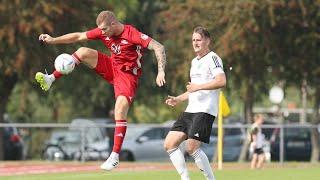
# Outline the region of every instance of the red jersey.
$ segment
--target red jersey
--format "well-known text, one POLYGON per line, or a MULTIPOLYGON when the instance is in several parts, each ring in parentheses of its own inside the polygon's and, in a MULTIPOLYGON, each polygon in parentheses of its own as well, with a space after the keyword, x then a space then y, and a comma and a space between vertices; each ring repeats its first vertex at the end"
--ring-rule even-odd
POLYGON ((124 25, 124 31, 118 36, 108 37, 102 34, 102 30, 98 28, 93 29, 86 32, 87 38, 94 40, 101 40, 105 45, 111 52, 111 58, 113 61, 113 65, 116 67, 126 71, 132 71, 136 75, 141 75, 141 68, 143 51, 148 45, 151 40, 150 37, 138 31, 137 29, 130 25, 124 25))

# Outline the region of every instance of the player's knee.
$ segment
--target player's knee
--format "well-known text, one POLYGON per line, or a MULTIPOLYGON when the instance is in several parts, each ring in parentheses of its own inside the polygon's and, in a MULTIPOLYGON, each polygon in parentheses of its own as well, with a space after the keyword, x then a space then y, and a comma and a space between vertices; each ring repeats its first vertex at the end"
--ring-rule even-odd
POLYGON ((186 146, 186 149, 185 149, 187 153, 191 156, 198 148, 197 146, 197 148, 193 146, 186 146))
POLYGON ((126 118, 129 108, 129 104, 127 99, 125 98, 127 97, 120 95, 122 96, 118 96, 116 100, 115 111, 114 109, 115 118, 126 118))
POLYGON ((165 151, 168 151, 176 148, 177 147, 174 142, 170 141, 171 140, 166 139, 164 142, 163 146, 165 151))
POLYGON ((92 56, 93 58, 96 54, 95 55, 96 51, 95 50, 85 47, 80 47, 76 52, 77 56, 83 61, 85 61, 87 59, 91 59, 92 56))
POLYGON ((163 147, 165 151, 168 151, 169 149, 169 147, 167 143, 165 142, 164 141, 163 147))
POLYGON ((122 119, 126 117, 126 112, 125 114, 126 111, 124 109, 120 108, 118 109, 116 109, 114 115, 115 113, 115 118, 117 119, 121 118, 119 119, 122 119))
POLYGON ((116 120, 117 119, 126 119, 127 117, 127 113, 128 111, 126 107, 118 107, 116 109, 115 107, 115 112, 114 112, 116 120))
POLYGON ((85 58, 89 51, 88 50, 89 48, 84 47, 80 47, 76 52, 77 56, 81 59, 85 58))
POLYGON ((166 140, 163 145, 163 147, 165 151, 169 151, 170 149, 174 149, 173 148, 170 144, 170 142, 169 144, 166 140))

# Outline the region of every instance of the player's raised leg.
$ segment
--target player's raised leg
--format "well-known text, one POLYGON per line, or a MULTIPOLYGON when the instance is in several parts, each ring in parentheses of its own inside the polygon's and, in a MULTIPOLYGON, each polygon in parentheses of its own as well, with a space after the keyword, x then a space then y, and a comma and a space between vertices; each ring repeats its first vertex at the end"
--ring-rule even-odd
POLYGON ((125 137, 127 126, 127 114, 130 106, 128 101, 126 97, 121 95, 117 97, 115 107, 115 119, 116 123, 114 135, 114 144, 112 152, 108 159, 100 166, 101 169, 108 170, 108 171, 118 166, 119 162, 119 156, 121 149, 122 144, 125 137))
MULTIPOLYGON (((92 69, 96 67, 98 60, 98 53, 96 50, 84 47, 82 47, 72 54, 72 58, 77 66, 81 62, 82 62, 92 69)), ((46 74, 41 72, 37 72, 35 76, 36 81, 38 82, 42 90, 47 91, 49 90, 53 82, 63 76, 64 75, 60 72, 56 70, 51 74, 46 74)))
POLYGON ((171 161, 174 166, 181 177, 181 180, 190 180, 189 175, 186 164, 185 159, 183 154, 179 148, 180 143, 186 139, 186 134, 183 132, 174 131, 170 131, 166 137, 164 143, 164 148, 168 153, 171 161))

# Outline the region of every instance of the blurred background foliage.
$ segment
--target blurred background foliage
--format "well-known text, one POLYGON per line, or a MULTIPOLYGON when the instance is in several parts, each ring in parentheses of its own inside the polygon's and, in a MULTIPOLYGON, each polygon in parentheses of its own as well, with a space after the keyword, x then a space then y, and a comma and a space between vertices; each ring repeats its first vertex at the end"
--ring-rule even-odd
MULTIPOLYGON (((62 53, 72 53, 80 47, 85 46, 109 53, 101 42, 95 41, 65 45, 45 45, 38 42, 38 36, 42 33, 47 33, 53 36, 57 36, 72 32, 83 31, 96 27, 95 20, 98 13, 103 10, 112 10, 122 22, 136 26, 139 30, 149 35, 165 45, 168 63, 166 70, 167 85, 159 89, 154 82, 157 72, 156 60, 152 52, 147 51, 144 57, 143 72, 136 99, 129 113, 129 122, 135 122, 160 123, 170 119, 176 119, 179 113, 184 110, 185 104, 174 109, 166 106, 163 102, 168 95, 177 95, 185 91, 185 86, 189 79, 190 60, 195 56, 191 44, 192 29, 199 24, 208 28, 212 37, 211 49, 222 57, 228 82, 225 92, 233 113, 244 116, 247 121, 251 121, 252 110, 254 106, 272 107, 268 99, 268 91, 274 84, 283 87, 286 93, 282 106, 294 103, 297 108, 303 107, 301 92, 305 92, 308 100, 305 107, 319 109, 320 99, 320 60, 319 42, 320 4, 318 0, 264 0, 260 1, 250 0, 233 1, 229 0, 222 1, 190 0, 141 0, 119 1, 113 0, 45 1, 27 0, 3 0, 0 6, 0 42, 0 123, 4 113, 8 113, 15 122, 68 122, 77 117, 107 117, 114 104, 113 88, 104 81, 91 70, 81 65, 71 74, 62 78, 53 85, 49 92, 42 92, 33 79, 37 71, 45 71, 52 72, 54 58, 62 53)), ((319 122, 319 115, 315 115, 314 122, 319 122)))

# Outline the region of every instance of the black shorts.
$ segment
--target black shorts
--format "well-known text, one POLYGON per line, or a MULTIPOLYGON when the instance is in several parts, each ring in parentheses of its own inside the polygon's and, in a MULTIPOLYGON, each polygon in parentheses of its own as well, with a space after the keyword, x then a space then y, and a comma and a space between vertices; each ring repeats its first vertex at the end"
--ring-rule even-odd
POLYGON ((187 135, 187 139, 195 139, 205 143, 209 143, 212 126, 215 118, 216 117, 209 114, 201 112, 197 113, 193 113, 183 112, 175 123, 171 129, 171 131, 178 131, 183 132, 187 135))
POLYGON ((254 149, 254 154, 256 154, 260 155, 264 153, 264 152, 262 148, 258 148, 254 149))

